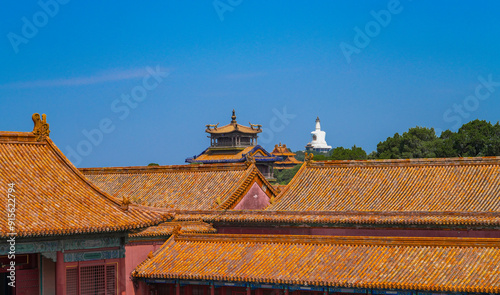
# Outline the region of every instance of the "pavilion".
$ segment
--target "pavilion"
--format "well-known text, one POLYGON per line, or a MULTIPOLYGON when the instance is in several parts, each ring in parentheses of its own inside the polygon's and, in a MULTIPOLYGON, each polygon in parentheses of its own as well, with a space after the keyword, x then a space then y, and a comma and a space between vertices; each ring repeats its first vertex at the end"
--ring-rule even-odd
POLYGON ((271 154, 258 144, 258 133, 262 132, 261 125, 248 123, 251 126, 244 126, 237 123, 236 118, 235 111, 233 110, 230 124, 220 127, 219 123, 206 125, 206 131, 210 136, 210 146, 198 155, 184 160, 188 163, 217 164, 224 163, 237 163, 247 161, 249 157, 254 158, 256 166, 263 175, 269 180, 273 180, 273 166, 275 162, 282 159, 271 154))

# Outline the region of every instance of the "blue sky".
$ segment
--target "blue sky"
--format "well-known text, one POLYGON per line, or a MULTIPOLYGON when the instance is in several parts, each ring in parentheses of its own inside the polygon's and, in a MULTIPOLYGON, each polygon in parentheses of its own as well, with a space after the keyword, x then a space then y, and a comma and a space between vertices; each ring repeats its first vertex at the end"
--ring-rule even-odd
POLYGON ((316 1, 250 1, 246 0, 186 1, 69 1, 41 0, 42 6, 36 1, 7 1, 1 10, 0 43, 0 131, 32 131, 31 113, 45 113, 51 130, 50 136, 62 151, 79 167, 145 165, 151 162, 163 164, 182 164, 185 158, 199 153, 210 144, 204 132, 205 124, 229 124, 232 108, 236 109, 239 124, 260 123, 266 131, 259 142, 270 151, 277 142, 285 143, 294 150, 301 150, 309 141, 316 116, 320 117, 330 145, 349 147, 355 144, 371 152, 381 140, 414 126, 422 126, 456 130, 456 126, 477 118, 495 122, 500 121, 500 27, 498 23, 499 1, 316 1))

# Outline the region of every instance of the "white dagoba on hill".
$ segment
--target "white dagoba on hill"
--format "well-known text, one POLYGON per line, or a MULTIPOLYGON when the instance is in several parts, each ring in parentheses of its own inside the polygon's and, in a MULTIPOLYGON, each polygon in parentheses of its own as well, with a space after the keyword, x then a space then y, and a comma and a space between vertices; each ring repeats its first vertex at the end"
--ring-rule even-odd
POLYGON ((317 117, 316 122, 316 126, 315 131, 311 132, 312 137, 312 141, 305 146, 306 150, 307 151, 328 152, 332 147, 327 144, 326 139, 326 132, 321 130, 320 121, 319 117, 317 117))

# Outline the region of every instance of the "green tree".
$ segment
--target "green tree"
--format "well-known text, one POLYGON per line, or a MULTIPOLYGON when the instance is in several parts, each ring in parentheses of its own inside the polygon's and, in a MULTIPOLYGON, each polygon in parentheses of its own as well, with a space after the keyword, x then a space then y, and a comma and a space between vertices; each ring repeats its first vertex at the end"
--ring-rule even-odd
MULTIPOLYGON (((367 159, 367 153, 361 147, 357 147, 355 144, 351 149, 346 149, 342 147, 338 147, 330 151, 328 159, 331 160, 362 160, 367 159)), ((316 160, 316 157, 313 158, 316 160)))
POLYGON ((454 149, 456 150, 458 155, 463 157, 492 156, 499 155, 500 148, 499 144, 499 124, 493 125, 489 122, 478 120, 477 119, 462 125, 457 132, 452 136, 454 149))
POLYGON ((308 154, 311 153, 314 155, 314 159, 319 156, 321 155, 325 156, 326 154, 326 153, 314 151, 297 151, 296 150, 295 155, 296 153, 295 158, 300 161, 304 161, 305 157, 305 153, 307 152, 308 154))
POLYGON ((276 170, 275 171, 274 175, 275 175, 277 181, 276 182, 280 184, 285 185, 289 183, 293 178, 302 165, 300 164, 292 168, 288 169, 284 169, 280 171, 276 170))
POLYGON ((377 152, 373 156, 374 158, 385 159, 414 158, 431 158, 436 157, 437 148, 442 140, 436 136, 434 128, 418 127, 411 128, 401 136, 397 133, 392 137, 387 138, 385 142, 380 142, 377 146, 377 152))
POLYGON ((149 163, 148 166, 159 166, 159 164, 155 163, 149 163))

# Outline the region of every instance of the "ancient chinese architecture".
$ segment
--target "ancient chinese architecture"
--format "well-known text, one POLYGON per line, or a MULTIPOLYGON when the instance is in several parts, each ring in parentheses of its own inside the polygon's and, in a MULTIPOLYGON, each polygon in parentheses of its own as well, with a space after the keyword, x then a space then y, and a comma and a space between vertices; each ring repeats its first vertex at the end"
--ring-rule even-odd
POLYGON ((46 116, 33 115, 34 127, 33 132, 0 132, 0 184, 5 193, 5 208, 9 207, 0 218, 0 260, 2 264, 0 268, 0 280, 3 288, 7 291, 7 283, 14 281, 8 276, 15 277, 15 289, 8 289, 16 294, 96 294, 102 292, 108 294, 120 294, 125 291, 125 283, 128 276, 125 272, 125 262, 124 239, 128 233, 158 224, 171 218, 170 214, 154 212, 143 206, 128 203, 117 197, 112 197, 87 180, 68 160, 55 145, 49 137, 49 126, 46 122, 46 116), (10 269, 13 262, 16 270, 10 269))
POLYGON ((236 209, 264 209, 274 202, 277 193, 272 186, 259 171, 254 162, 233 163, 206 165, 147 166, 141 167, 84 168, 79 169, 88 179, 111 195, 116 196, 120 195, 129 198, 134 203, 147 205, 155 208, 185 210, 213 210, 236 209))
POLYGON ((273 155, 281 158, 282 160, 275 162, 274 167, 275 170, 279 170, 288 169, 295 167, 297 165, 301 164, 302 162, 295 159, 295 153, 291 152, 284 143, 283 146, 280 142, 279 145, 275 145, 274 150, 270 153, 273 155))
MULTIPOLYGON (((1 283, 8 282, 11 271, 9 254, 15 244, 16 294, 102 294, 249 295, 301 295, 382 294, 393 295, 500 294, 500 157, 386 160, 315 161, 312 154, 307 153, 299 171, 287 186, 277 191, 261 173, 254 156, 246 155, 245 161, 166 166, 89 168, 76 169, 51 141, 45 116, 36 115, 34 132, 0 132, 0 183, 15 200, 15 205, 5 205, 8 210, 15 208, 15 217, 5 214, 0 219, 1 283)), ((286 146, 280 144, 275 149, 282 158, 288 154, 286 146)))
POLYGON ((132 275, 141 284, 148 284, 150 289, 159 294, 222 294, 230 293, 263 294, 366 294, 495 293, 500 291, 500 267, 498 263, 500 247, 500 157, 400 160, 340 161, 315 162, 309 157, 292 181, 265 210, 191 211, 178 211, 175 221, 201 220, 212 223, 218 234, 209 235, 173 234, 161 248, 137 267, 132 275))
MULTIPOLYGON (((252 161, 243 163, 201 164, 166 166, 123 167, 101 168, 85 168, 79 169, 88 179, 111 195, 128 198, 132 203, 143 204, 162 210, 225 210, 230 209, 247 210, 264 209, 274 202, 277 192, 259 171, 252 161)), ((198 219, 196 220, 164 223, 158 226, 150 227, 140 232, 130 234, 125 246, 126 256, 126 271, 129 275, 138 264, 148 258, 151 251, 156 251, 172 235, 176 233, 213 233, 217 231, 209 224, 198 219)), ((145 286, 134 284, 128 279, 127 286, 127 294, 148 294, 148 290, 145 286)))
POLYGON ((294 236, 244 235, 218 235, 174 235, 154 254, 136 268, 132 276, 157 284, 155 290, 160 294, 277 294, 413 294, 417 292, 463 293, 467 292, 496 293, 500 291, 499 281, 500 244, 498 239, 415 238, 294 236), (449 267, 452 260, 454 267, 449 267))
POLYGON ((325 153, 331 150, 332 147, 327 144, 326 139, 326 132, 321 130, 320 121, 319 117, 317 117, 316 122, 315 130, 311 132, 312 137, 312 141, 308 143, 305 147, 306 151, 312 151, 323 152, 325 153))
POLYGON ((233 110, 230 124, 219 127, 219 123, 216 124, 206 125, 206 132, 210 134, 210 146, 197 156, 185 159, 187 163, 201 163, 205 164, 224 163, 235 163, 249 161, 255 161, 256 166, 267 179, 273 180, 273 164, 281 158, 275 157, 258 144, 258 133, 262 132, 261 125, 248 123, 251 126, 244 126, 237 123, 236 118, 235 111, 233 110))

